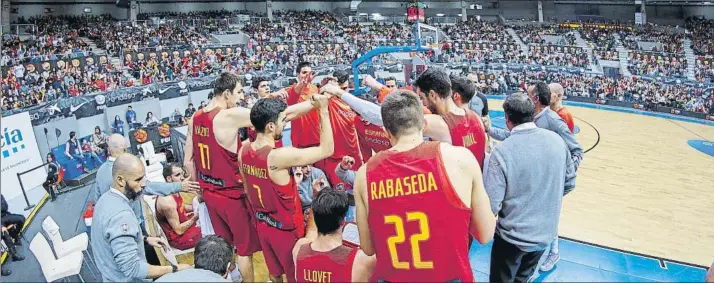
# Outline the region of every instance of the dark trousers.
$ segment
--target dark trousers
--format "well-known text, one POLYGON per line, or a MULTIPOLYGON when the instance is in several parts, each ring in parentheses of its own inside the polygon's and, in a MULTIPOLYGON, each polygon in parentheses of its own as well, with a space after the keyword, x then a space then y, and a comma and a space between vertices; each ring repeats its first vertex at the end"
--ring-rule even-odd
POLYGON ((8 232, 2 232, 2 240, 5 244, 9 253, 13 257, 17 255, 17 251, 15 245, 16 242, 19 243, 19 239, 15 240, 10 236, 8 232))
POLYGON ((7 213, 1 217, 2 226, 6 227, 15 223, 15 227, 12 229, 8 229, 9 235, 18 242, 19 240, 20 231, 23 227, 25 222, 25 216, 18 214, 7 213))
POLYGON ((497 233, 494 237, 494 241, 491 253, 491 260, 489 282, 526 282, 534 273, 540 258, 544 251, 525 252, 516 246, 505 241, 497 233))
POLYGON ((43 187, 52 198, 55 198, 55 195, 54 190, 51 189, 51 186, 55 184, 57 182, 57 178, 53 176, 48 176, 46 180, 42 185, 43 187))

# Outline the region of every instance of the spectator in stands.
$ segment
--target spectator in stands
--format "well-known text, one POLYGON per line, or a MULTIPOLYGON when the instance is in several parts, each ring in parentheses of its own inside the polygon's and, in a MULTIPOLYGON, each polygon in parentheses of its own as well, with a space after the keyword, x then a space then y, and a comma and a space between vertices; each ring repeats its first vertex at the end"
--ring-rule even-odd
POLYGON ((71 160, 78 160, 82 165, 85 172, 87 171, 87 162, 85 157, 82 152, 81 144, 79 142, 75 131, 71 131, 69 134, 69 139, 65 145, 65 155, 71 160))
POLYGON ((97 153, 101 153, 106 154, 107 150, 107 140, 108 136, 103 132, 99 126, 96 126, 94 130, 94 135, 90 138, 92 138, 93 147, 97 153))
POLYGON ((194 268, 181 271, 165 275, 156 280, 155 282, 231 282, 227 279, 230 272, 236 268, 233 262, 234 254, 234 249, 230 246, 226 240, 216 235, 211 235, 199 240, 195 246, 194 255, 194 268))
POLYGON ((198 110, 200 110, 206 106, 206 102, 205 101, 201 101, 198 110))
MULTIPOLYGON (((201 229, 195 225, 199 215, 193 214, 193 208, 191 202, 186 202, 180 193, 175 193, 170 195, 158 197, 156 203, 157 220, 168 240, 170 246, 182 250, 193 248, 201 237, 201 229)), ((181 183, 184 179, 184 171, 182 167, 175 163, 171 163, 163 168, 163 175, 167 183, 181 183)))
POLYGON ((16 247, 17 246, 21 245, 21 232, 25 224, 25 217, 20 214, 14 214, 9 212, 9 207, 3 195, 0 195, 1 199, 1 210, 2 232, 2 239, 5 243, 13 261, 21 261, 25 258, 17 252, 16 247))
POLYGON ((116 115, 114 120, 112 124, 113 133, 122 135, 123 137, 124 133, 124 122, 121 120, 119 115, 116 115))
POLYGON ((159 124, 159 120, 153 115, 153 112, 149 111, 147 114, 144 125, 146 127, 156 126, 159 124))
POLYGON ((135 111, 133 110, 131 105, 130 104, 127 108, 126 115, 126 120, 130 131, 134 129, 135 129, 135 125, 137 122, 137 115, 135 111))
POLYGON ((55 192, 52 188, 57 182, 61 168, 55 157, 53 153, 48 153, 46 159, 48 166, 48 171, 47 176, 45 181, 42 185, 43 187, 51 197, 51 201, 54 201, 56 198, 55 192))

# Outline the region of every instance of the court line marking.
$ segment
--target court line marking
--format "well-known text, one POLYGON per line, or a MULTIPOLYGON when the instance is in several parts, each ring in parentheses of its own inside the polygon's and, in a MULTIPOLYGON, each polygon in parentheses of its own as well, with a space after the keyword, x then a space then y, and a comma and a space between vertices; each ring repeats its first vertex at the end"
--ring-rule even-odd
POLYGON ((682 128, 700 138, 708 142, 710 142, 712 141, 704 137, 699 134, 688 128, 683 125, 677 123, 673 120, 667 120, 669 121, 677 126, 682 128))
POLYGON ((591 246, 602 249, 615 251, 617 252, 650 259, 678 264, 694 268, 697 268, 707 270, 709 267, 701 265, 675 260, 657 256, 649 255, 642 253, 635 252, 613 247, 594 243, 575 239, 573 238, 563 236, 559 236, 560 238, 568 240, 577 243, 591 246))
POLYGON ((597 135, 597 139, 594 145, 590 148, 586 150, 585 150, 583 154, 587 153, 595 148, 599 143, 601 139, 601 136, 597 128, 595 127, 590 123, 580 118, 574 116, 574 118, 579 120, 585 123, 595 130, 595 131, 597 135))

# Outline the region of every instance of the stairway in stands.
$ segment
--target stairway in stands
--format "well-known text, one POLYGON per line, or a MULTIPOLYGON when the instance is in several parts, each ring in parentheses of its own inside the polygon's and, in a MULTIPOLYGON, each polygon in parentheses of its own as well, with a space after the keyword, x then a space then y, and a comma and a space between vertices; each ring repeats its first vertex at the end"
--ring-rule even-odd
POLYGON ((513 38, 520 47, 522 51, 526 54, 529 54, 529 50, 528 47, 521 39, 512 28, 507 28, 506 30, 509 35, 513 38))
POLYGON ((87 43, 93 52, 93 55, 107 55, 108 59, 114 70, 120 70, 121 68, 121 62, 122 64, 121 58, 115 57, 110 54, 105 50, 98 47, 96 43, 92 40, 86 37, 79 37, 86 43, 87 43))
POLYGON ((684 39, 683 43, 683 47, 685 52, 685 57, 687 64, 687 78, 691 80, 695 80, 695 70, 696 58, 693 49, 691 48, 692 44, 691 40, 689 39, 684 39))
POLYGON ((628 51, 624 46, 619 37, 620 36, 615 36, 616 42, 616 49, 619 55, 620 69, 621 72, 624 77, 630 77, 633 75, 632 74, 627 67, 628 65, 628 51))
POLYGON ((91 49, 92 50, 94 55, 102 55, 106 54, 106 51, 97 47, 97 44, 92 40, 86 37, 80 37, 80 39, 84 41, 91 49))
MULTIPOLYGON (((588 57, 588 61, 594 63, 594 59, 595 57, 593 53, 593 50, 588 42, 583 39, 579 31, 575 30, 574 29, 573 33, 576 39, 575 43, 578 48, 581 48, 587 52, 588 57)), ((604 73, 602 67, 598 64, 591 64, 590 67, 590 71, 592 71, 600 74, 604 73)))

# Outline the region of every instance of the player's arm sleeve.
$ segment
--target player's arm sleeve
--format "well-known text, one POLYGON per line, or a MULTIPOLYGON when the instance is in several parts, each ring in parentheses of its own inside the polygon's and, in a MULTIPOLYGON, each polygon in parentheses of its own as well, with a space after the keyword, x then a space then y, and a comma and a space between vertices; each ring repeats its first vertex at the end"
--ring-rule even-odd
POLYGON ((506 129, 497 128, 492 125, 489 129, 488 134, 491 137, 499 141, 503 141, 504 140, 510 136, 510 131, 506 129))
POLYGON ((570 130, 563 119, 555 121, 555 132, 558 133, 565 142, 571 154, 571 157, 574 163, 575 170, 577 171, 582 160, 584 152, 581 146, 577 140, 574 134, 570 130))
POLYGON ((344 93, 340 98, 365 119, 371 123, 381 126, 383 126, 383 123, 381 115, 381 107, 375 104, 365 100, 356 97, 348 93, 344 93))
POLYGON ((571 154, 567 147, 565 148, 566 154, 565 176, 564 189, 564 196, 570 192, 575 188, 576 182, 576 175, 575 162, 571 155, 571 154))
POLYGON ((500 156, 498 149, 495 149, 490 156, 489 165, 486 174, 486 181, 485 186, 487 194, 489 198, 492 212, 497 215, 501 208, 507 186, 505 174, 500 156))
POLYGON ((140 247, 137 243, 139 233, 139 229, 135 217, 131 211, 122 211, 113 217, 108 223, 108 227, 106 233, 106 237, 108 238, 114 259, 120 271, 129 278, 146 278, 149 273, 149 264, 145 261, 140 260, 139 249, 145 247, 140 247))
POLYGON ((181 192, 181 183, 175 183, 155 182, 147 181, 145 189, 146 194, 150 195, 154 195, 167 196, 176 193, 181 192))
POLYGON ((486 96, 482 94, 478 94, 478 97, 483 101, 483 105, 482 116, 487 116, 489 111, 488 105, 488 101, 486 96))
POLYGON ((337 167, 336 165, 335 173, 338 178, 342 181, 351 185, 355 184, 354 183, 355 177, 355 171, 351 170, 343 170, 339 164, 337 167))

